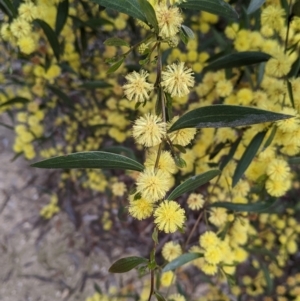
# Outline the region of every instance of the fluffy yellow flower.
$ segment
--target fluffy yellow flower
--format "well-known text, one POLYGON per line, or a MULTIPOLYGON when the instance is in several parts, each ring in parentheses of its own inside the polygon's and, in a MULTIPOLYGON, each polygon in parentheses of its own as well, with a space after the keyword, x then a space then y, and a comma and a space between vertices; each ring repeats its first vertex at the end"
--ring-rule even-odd
POLYGON ((176 276, 173 271, 170 271, 162 273, 161 280, 160 278, 161 284, 164 287, 168 287, 175 281, 176 277, 176 276))
POLYGON ((284 181, 289 176, 290 172, 290 168, 286 161, 281 159, 273 159, 268 165, 266 170, 266 174, 268 175, 271 180, 278 181, 284 181))
POLYGON ((111 188, 113 195, 118 196, 123 196, 126 192, 126 187, 125 183, 121 182, 116 182, 111 185, 111 188))
POLYGON ((36 43, 35 43, 34 39, 33 39, 29 36, 24 36, 20 38, 19 37, 17 44, 19 47, 21 52, 28 55, 35 51, 36 47, 36 43))
POLYGON ((152 169, 145 169, 139 176, 136 183, 137 185, 137 192, 141 193, 143 198, 147 199, 153 202, 155 202, 165 197, 166 193, 170 188, 171 181, 170 176, 166 173, 160 170, 155 171, 155 170, 151 168, 152 169))
POLYGON ((213 224, 218 227, 221 227, 227 220, 227 212, 225 208, 213 208, 210 213, 209 221, 213 224))
POLYGON ((130 215, 139 220, 142 220, 147 218, 151 216, 153 212, 153 202, 150 201, 144 198, 139 198, 141 199, 134 200, 134 196, 131 196, 128 210, 130 214, 130 215))
POLYGON ((132 72, 125 76, 127 82, 123 87, 126 98, 131 101, 133 100, 137 102, 144 102, 148 100, 150 92, 154 89, 154 86, 146 81, 146 77, 147 78, 149 74, 146 70, 141 70, 139 73, 135 71, 132 72))
POLYGON ((217 94, 221 97, 226 97, 230 95, 233 89, 233 85, 232 85, 231 81, 227 80, 224 79, 219 81, 216 86, 216 90, 217 94))
MULTIPOLYGON (((194 128, 185 128, 183 129, 182 129, 170 132, 168 135, 173 144, 177 144, 183 146, 185 146, 189 144, 194 137, 196 133, 197 130, 194 128)), ((179 117, 177 116, 172 119, 172 121, 168 124, 168 128, 170 128, 175 122, 179 117)))
POLYGON ((174 233, 178 228, 182 228, 183 225, 185 220, 185 213, 184 209, 181 208, 179 204, 174 201, 163 201, 155 211, 154 214, 155 219, 154 221, 157 225, 159 230, 163 231, 167 233, 174 233))
POLYGON ((276 122, 278 127, 282 132, 286 133, 286 132, 290 133, 296 131, 299 127, 300 122, 299 121, 299 116, 296 110, 292 108, 286 107, 284 107, 281 113, 293 116, 296 116, 288 119, 280 120, 276 122))
POLYGON ((10 28, 10 29, 12 33, 16 38, 20 38, 26 36, 28 36, 31 32, 31 26, 28 22, 23 19, 19 18, 17 18, 11 23, 10 28))
POLYGON ((198 210, 202 208, 203 208, 204 202, 205 202, 202 195, 200 194, 193 193, 191 194, 190 194, 187 200, 188 206, 190 209, 194 210, 198 210))
POLYGON ((219 264, 222 260, 223 259, 223 255, 219 247, 217 246, 210 246, 205 250, 204 254, 204 258, 206 261, 207 262, 213 265, 219 264))
POLYGON ((162 250, 162 255, 167 261, 171 261, 173 260, 182 254, 182 250, 180 245, 179 244, 172 241, 165 243, 162 250))
POLYGON ((138 118, 135 122, 133 126, 133 136, 137 142, 138 143, 143 145, 147 147, 150 147, 155 146, 162 142, 162 140, 166 134, 166 125, 162 120, 161 118, 155 115, 149 113, 142 117, 138 118))
POLYGON ((268 75, 276 77, 282 77, 288 74, 291 69, 292 64, 293 62, 287 54, 277 52, 279 53, 275 54, 272 58, 270 58, 266 64, 266 68, 265 70, 268 75))
POLYGON ((285 14, 284 9, 281 8, 281 7, 273 5, 268 5, 267 7, 262 10, 261 17, 261 22, 262 26, 266 26, 276 30, 280 30, 282 28, 283 24, 283 18, 285 14))
POLYGON ((211 231, 206 231, 205 233, 200 236, 199 241, 200 246, 205 249, 211 246, 218 246, 216 245, 220 244, 220 240, 216 234, 217 233, 215 233, 211 231))
POLYGON ((18 9, 19 15, 24 20, 29 22, 34 20, 34 19, 38 18, 38 13, 37 6, 33 4, 35 3, 30 2, 26 2, 21 4, 18 9))
MULTIPOLYGON (((166 151, 162 151, 160 156, 157 168, 165 172, 172 174, 176 173, 177 171, 178 170, 174 160, 171 155, 170 152, 166 151)), ((144 164, 146 168, 154 168, 156 161, 157 156, 157 152, 151 152, 147 157, 147 158, 144 164)))
POLYGON ((155 10, 158 23, 159 31, 159 35, 163 38, 170 38, 177 34, 183 21, 182 15, 177 7, 168 7, 165 3, 164 5, 163 3, 156 6, 155 5, 155 10))
POLYGON ((189 94, 190 88, 194 86, 194 81, 193 72, 191 68, 187 68, 184 64, 184 62, 177 63, 179 64, 174 63, 166 67, 166 71, 162 71, 162 80, 161 84, 165 92, 169 93, 172 97, 176 96, 181 97, 189 94))
POLYGON ((210 275, 215 275, 217 273, 218 269, 217 265, 214 265, 206 262, 202 265, 202 269, 205 274, 210 275))
POLYGON ((286 181, 278 180, 274 180, 268 179, 265 184, 266 189, 268 193, 272 196, 278 197, 282 196, 287 192, 291 185, 291 184, 290 180, 284 180, 286 181))

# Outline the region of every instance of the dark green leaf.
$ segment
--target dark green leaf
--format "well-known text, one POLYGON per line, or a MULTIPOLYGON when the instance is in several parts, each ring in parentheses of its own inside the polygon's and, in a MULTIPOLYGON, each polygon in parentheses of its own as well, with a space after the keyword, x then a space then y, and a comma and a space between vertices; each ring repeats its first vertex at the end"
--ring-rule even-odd
POLYGON ((149 0, 138 0, 140 7, 142 10, 148 22, 154 29, 157 34, 159 31, 158 23, 157 21, 156 14, 153 7, 148 1, 149 0))
POLYGON ((234 187, 238 182, 240 180, 244 173, 251 163, 257 152, 262 143, 267 131, 263 131, 256 134, 244 152, 236 167, 233 177, 232 182, 232 187, 234 187))
POLYGON ((166 300, 159 292, 155 291, 154 294, 157 300, 158 301, 166 301, 166 300))
POLYGON ((113 264, 109 269, 109 272, 114 273, 122 273, 127 272, 131 270, 139 265, 143 263, 148 263, 148 260, 145 258, 134 256, 130 256, 132 257, 128 257, 120 259, 113 264))
POLYGON ((104 7, 107 8, 112 9, 117 11, 128 15, 134 18, 139 19, 144 22, 147 22, 146 18, 137 0, 92 0, 92 2, 99 4, 104 7))
POLYGON ((269 295, 272 293, 273 289, 273 279, 272 279, 269 271, 268 268, 265 263, 261 263, 261 267, 266 281, 266 287, 268 296, 269 295))
POLYGON ((263 247, 254 247, 249 248, 245 247, 245 250, 251 254, 256 254, 270 257, 270 259, 276 263, 277 263, 277 259, 275 253, 263 247))
POLYGON ((125 46, 130 47, 130 44, 124 40, 116 37, 111 37, 113 38, 110 38, 104 41, 104 44, 108 46, 125 46))
POLYGON ((272 200, 274 201, 268 202, 259 202, 246 204, 242 203, 219 202, 216 202, 210 205, 210 207, 216 207, 225 208, 232 211, 243 212, 267 212, 268 208, 269 210, 271 206, 273 206, 276 201, 276 199, 272 200))
POLYGON ((250 51, 245 51, 247 52, 242 52, 232 53, 225 55, 220 58, 219 58, 212 62, 204 68, 204 72, 208 71, 209 70, 218 70, 226 68, 233 68, 251 65, 256 64, 267 61, 272 57, 268 54, 262 52, 250 51))
POLYGON ((233 157, 237 149, 239 144, 242 139, 242 136, 240 136, 232 145, 229 152, 221 162, 220 165, 220 170, 223 170, 229 162, 233 157))
POLYGON ((294 99, 293 91, 291 82, 288 80, 286 80, 288 90, 288 94, 293 108, 295 108, 295 104, 294 99))
POLYGON ((74 104, 72 100, 62 91, 58 88, 54 86, 50 85, 47 87, 57 96, 67 105, 70 107, 74 107, 74 104))
POLYGON ((287 76, 287 78, 297 77, 300 69, 300 61, 298 58, 292 65, 291 69, 287 76))
POLYGON ((102 150, 106 152, 119 154, 123 154, 132 159, 136 160, 136 157, 132 149, 130 148, 125 147, 120 145, 116 146, 108 146, 103 148, 102 150))
POLYGON ((269 122, 291 118, 292 116, 264 110, 259 109, 251 107, 242 106, 226 105, 211 105, 192 110, 180 117, 170 128, 170 132, 184 128, 216 128, 227 127, 246 126, 260 123, 269 122))
POLYGON ((97 283, 94 283, 94 288, 97 293, 102 294, 102 290, 101 289, 97 283))
POLYGON ((174 270, 179 267, 193 260, 203 257, 203 254, 199 253, 187 253, 182 255, 181 255, 167 264, 163 269, 162 272, 166 272, 172 270, 174 270))
POLYGON ((67 155, 61 156, 56 157, 37 162, 31 165, 32 167, 45 168, 61 168, 65 169, 74 168, 91 168, 116 169, 120 169, 142 171, 145 167, 138 162, 134 160, 124 156, 101 151, 92 151, 90 152, 80 152, 67 155))
POLYGON ((80 88, 91 89, 105 88, 112 87, 112 85, 106 82, 101 80, 96 80, 98 81, 94 81, 86 82, 79 86, 80 88))
POLYGON ((124 60, 124 58, 122 58, 122 59, 118 61, 112 65, 110 67, 107 72, 107 74, 110 74, 114 72, 123 64, 124 60))
POLYGON ((56 34, 50 26, 44 21, 40 19, 36 19, 35 22, 36 23, 43 29, 44 33, 46 36, 50 45, 51 45, 53 52, 57 60, 58 61, 59 61, 60 53, 60 47, 58 39, 56 34))
POLYGON ((1 3, 4 8, 5 8, 7 13, 9 13, 11 17, 16 17, 17 15, 17 11, 13 4, 11 0, 0 0, 0 5, 1 3))
POLYGON ((251 14, 260 8, 265 2, 265 0, 251 0, 251 1, 247 9, 247 14, 251 14))
POLYGON ((107 24, 113 25, 114 24, 110 21, 103 18, 98 17, 96 18, 91 18, 85 22, 83 22, 82 21, 81 26, 85 26, 89 27, 93 29, 99 29, 97 28, 107 24))
POLYGON ((277 129, 277 127, 275 126, 273 126, 270 134, 263 147, 263 149, 265 149, 270 146, 275 136, 277 129))
POLYGON ((183 8, 190 9, 194 11, 198 10, 203 11, 222 16, 223 17, 231 19, 237 19, 238 15, 236 11, 227 3, 222 0, 188 0, 186 1, 181 3, 179 6, 183 8))
POLYGON ((167 199, 169 200, 173 200, 185 193, 189 192, 194 190, 200 186, 205 184, 215 177, 220 174, 220 170, 211 170, 192 177, 185 181, 174 189, 170 194, 167 199))
POLYGON ((69 0, 65 0, 61 2, 59 2, 57 9, 56 21, 55 28, 55 32, 57 36, 59 35, 65 24, 67 20, 69 7, 69 0))
POLYGON ((289 158, 288 160, 289 164, 300 164, 300 157, 295 157, 293 158, 289 158))
POLYGON ((6 106, 8 106, 16 104, 24 104, 30 102, 30 100, 26 98, 20 97, 15 97, 11 99, 1 104, 0 103, 0 108, 6 106))
POLYGON ((187 26, 183 25, 181 25, 181 27, 186 36, 190 39, 194 39, 195 37, 195 35, 192 29, 187 26))

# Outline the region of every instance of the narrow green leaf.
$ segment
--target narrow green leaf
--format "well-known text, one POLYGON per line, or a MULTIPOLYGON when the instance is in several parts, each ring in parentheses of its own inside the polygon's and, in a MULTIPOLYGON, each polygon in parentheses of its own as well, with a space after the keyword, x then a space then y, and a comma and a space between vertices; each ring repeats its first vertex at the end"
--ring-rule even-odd
POLYGON ((101 80, 96 80, 98 81, 94 81, 86 82, 79 86, 81 88, 89 89, 93 90, 91 89, 105 88, 112 87, 112 85, 106 82, 101 80))
POLYGON ((218 70, 228 68, 233 68, 251 65, 256 64, 267 61, 272 57, 268 54, 262 52, 252 51, 246 51, 244 52, 230 53, 219 58, 212 62, 204 68, 204 72, 208 71, 209 70, 218 70))
POLYGON ((57 36, 59 35, 63 28, 66 22, 68 17, 69 5, 69 0, 65 0, 61 2, 59 2, 57 9, 56 21, 55 28, 55 32, 57 36))
POLYGON ((294 116, 292 116, 264 110, 259 109, 251 107, 230 105, 211 105, 192 110, 188 112, 182 116, 173 124, 169 130, 170 132, 184 128, 216 128, 227 127, 246 126, 260 123, 276 121, 290 118, 294 116))
POLYGON ((188 38, 193 39, 195 38, 195 35, 192 29, 187 26, 183 25, 181 25, 181 27, 186 36, 188 36, 188 38))
POLYGON ((270 257, 270 259, 276 263, 277 263, 277 259, 275 254, 271 251, 265 248, 261 247, 256 247, 250 248, 244 247, 246 251, 250 253, 251 254, 256 254, 270 257))
POLYGON ((185 193, 189 192, 194 190, 200 186, 205 184, 215 177, 220 174, 220 170, 211 170, 192 177, 185 181, 174 189, 170 194, 167 199, 169 200, 173 200, 185 193))
POLYGON ((265 263, 261 263, 261 267, 266 281, 266 286, 267 294, 270 295, 272 293, 273 289, 273 279, 272 279, 269 271, 268 268, 265 263))
POLYGON ((154 294, 157 300, 158 301, 166 301, 166 300, 159 292, 155 291, 154 294))
POLYGON ((92 168, 115 169, 120 169, 142 171, 145 167, 136 161, 127 157, 121 155, 100 151, 92 151, 90 152, 80 152, 67 155, 61 156, 56 157, 37 162, 31 165, 32 167, 43 168, 61 168, 65 169, 74 168, 92 168))
POLYGON ((277 131, 277 127, 275 126, 273 126, 270 134, 263 147, 263 149, 265 149, 270 146, 274 138, 277 131))
POLYGON ((16 17, 17 15, 17 11, 13 4, 11 0, 0 0, 0 4, 2 4, 2 6, 6 9, 7 13, 9 13, 11 17, 16 17))
POLYGON ((137 0, 113 0, 115 1, 109 0, 92 0, 92 2, 99 4, 104 7, 107 8, 126 14, 132 17, 140 20, 144 22, 147 22, 146 18, 137 0))
POLYGON ((48 88, 57 96, 67 105, 70 107, 74 107, 74 104, 73 101, 69 98, 70 97, 58 88, 54 86, 50 85, 48 85, 48 88))
POLYGON ((153 7, 148 1, 149 0, 138 0, 140 6, 148 22, 154 29, 157 34, 159 31, 158 22, 156 16, 156 14, 153 7))
POLYGON ((180 28, 179 35, 179 36, 181 40, 184 44, 187 44, 189 40, 189 38, 183 30, 184 29, 180 28))
POLYGON ((247 14, 251 14, 260 8, 265 2, 265 0, 251 0, 251 1, 247 9, 247 14))
POLYGON ((293 91, 291 82, 288 80, 286 80, 288 90, 288 94, 293 108, 295 108, 295 104, 294 99, 293 91))
POLYGON ((277 200, 275 199, 269 202, 263 202, 265 201, 259 202, 246 204, 242 203, 219 202, 212 203, 209 207, 216 207, 225 208, 232 211, 243 212, 265 212, 273 206, 277 200))
POLYGON ((289 164, 300 164, 300 157, 295 157, 293 158, 289 158, 288 160, 289 164))
POLYGON ((130 47, 130 44, 124 40, 117 37, 111 37, 113 38, 108 38, 108 39, 104 41, 104 44, 108 46, 125 46, 130 47))
POLYGON ((35 19, 34 21, 42 28, 48 40, 48 41, 52 48, 54 54, 57 60, 58 61, 59 61, 60 55, 60 47, 58 39, 56 34, 50 26, 44 21, 40 19, 35 19))
POLYGON ((292 65, 291 69, 287 76, 287 78, 290 78, 297 77, 300 70, 300 60, 297 59, 292 65))
POLYGON ((181 255, 167 264, 163 269, 162 272, 166 272, 172 270, 174 270, 179 267, 193 260, 203 257, 203 254, 199 253, 187 253, 182 255, 181 255))
POLYGON ((132 256, 130 257, 128 257, 117 260, 109 269, 109 272, 114 273, 122 273, 127 272, 131 270, 139 265, 144 263, 148 263, 148 259, 142 257, 132 256))
POLYGON ((189 9, 194 11, 199 10, 204 11, 224 17, 230 19, 237 19, 238 15, 236 11, 227 3, 222 0, 188 0, 186 1, 181 3, 179 6, 183 8, 189 9))
POLYGON ((130 158, 134 160, 136 160, 136 157, 132 149, 130 148, 119 145, 115 145, 117 146, 108 146, 103 148, 102 150, 106 152, 120 154, 125 155, 130 158))
POLYGON ((22 97, 15 97, 11 99, 1 104, 0 103, 0 108, 6 106, 8 106, 16 104, 24 104, 30 102, 30 100, 26 98, 22 97))
POLYGON ((251 163, 257 152, 262 143, 267 131, 263 131, 256 134, 246 149, 238 163, 235 170, 232 181, 232 187, 234 187, 238 182, 243 175, 244 173, 251 163))
POLYGON ((102 291, 98 284, 94 282, 94 289, 97 293, 102 294, 102 291))
POLYGON ((97 29, 102 26, 108 24, 113 25, 113 23, 112 22, 108 20, 103 18, 98 17, 96 18, 91 18, 84 22, 82 21, 81 20, 82 24, 81 26, 86 26, 96 30, 97 29))
POLYGON ((242 139, 242 136, 240 136, 232 145, 228 154, 221 162, 219 167, 221 171, 223 170, 233 157, 237 149, 239 144, 242 139))
POLYGON ((108 69, 107 74, 110 74, 114 72, 118 69, 119 69, 119 67, 123 64, 124 60, 124 58, 122 58, 122 59, 118 61, 112 65, 110 65, 112 66, 108 69))

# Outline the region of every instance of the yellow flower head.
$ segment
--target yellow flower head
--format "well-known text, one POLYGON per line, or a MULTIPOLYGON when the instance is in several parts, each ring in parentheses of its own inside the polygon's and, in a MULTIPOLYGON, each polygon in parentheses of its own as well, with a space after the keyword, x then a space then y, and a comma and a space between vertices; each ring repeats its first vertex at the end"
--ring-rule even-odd
POLYGON ((162 250, 162 255, 167 261, 171 261, 173 260, 182 254, 182 250, 180 245, 179 244, 172 241, 165 243, 162 250))
MULTIPOLYGON (((172 174, 176 173, 177 171, 178 170, 174 160, 171 155, 170 152, 166 151, 162 151, 160 156, 157 168, 165 172, 172 174)), ((144 164, 147 168, 154 168, 156 161, 157 156, 157 152, 151 152, 147 157, 147 158, 144 164)))
POLYGON ((28 55, 35 51, 36 47, 36 43, 35 43, 34 39, 33 39, 29 36, 24 36, 20 38, 19 37, 17 44, 19 47, 21 52, 28 55))
POLYGON ((209 221, 213 224, 218 227, 221 227, 227 220, 227 212, 225 208, 213 208, 210 213, 209 221))
POLYGON ((223 255, 220 248, 217 246, 209 246, 205 251, 204 255, 205 261, 209 263, 215 265, 221 262, 223 258, 223 255))
POLYGON ((290 133, 296 131, 299 127, 300 124, 299 115, 295 109, 287 107, 284 107, 281 113, 289 115, 296 116, 291 118, 277 121, 276 123, 278 127, 282 132, 286 133, 290 133))
POLYGON ((181 97, 188 95, 190 91, 190 88, 194 86, 194 81, 193 72, 191 68, 187 68, 184 64, 184 62, 177 63, 179 64, 174 63, 166 67, 166 71, 162 71, 162 80, 161 84, 165 92, 169 93, 172 97, 176 96, 181 97))
POLYGON ((202 208, 205 202, 202 195, 200 194, 193 193, 191 194, 190 194, 187 201, 188 205, 189 208, 193 210, 198 210, 202 208))
POLYGON ((138 143, 143 145, 147 147, 150 147, 155 146, 162 142, 162 140, 166 134, 166 125, 162 120, 161 118, 155 115, 149 113, 142 117, 138 118, 135 122, 133 126, 133 136, 137 142, 138 143))
POLYGON ((185 297, 183 295, 177 294, 173 294, 169 296, 168 300, 173 301, 186 301, 185 297))
POLYGON ((202 269, 205 274, 210 275, 215 275, 217 273, 218 269, 217 265, 211 264, 206 262, 202 265, 202 269))
POLYGON ((137 192, 140 192, 142 195, 142 197, 153 202, 155 202, 163 198, 166 194, 166 193, 170 188, 171 181, 170 176, 166 173, 160 170, 155 171, 152 167, 151 169, 146 169, 141 173, 137 179, 137 192))
POLYGON ((111 189, 114 196, 123 196, 126 192, 126 187, 125 183, 121 182, 116 182, 112 184, 111 189))
POLYGON ((151 216, 153 212, 153 202, 150 201, 144 198, 139 198, 141 199, 134 200, 134 196, 131 196, 128 210, 130 214, 130 215, 139 220, 142 220, 147 218, 151 216))
POLYGON ((28 36, 31 32, 31 26, 28 22, 23 19, 19 18, 17 18, 11 23, 10 28, 10 29, 12 33, 16 38, 20 38, 26 36, 28 36))
POLYGON ((162 273, 160 281, 161 281, 161 285, 164 287, 168 287, 173 283, 175 282, 176 276, 173 271, 170 271, 162 273))
POLYGON ((262 10, 261 17, 261 22, 262 26, 266 26, 276 30, 280 30, 282 28, 283 24, 283 18, 285 14, 284 9, 281 8, 281 7, 273 5, 268 5, 267 7, 262 10))
POLYGON ((177 34, 183 21, 182 15, 177 7, 168 7, 165 3, 164 5, 163 3, 156 6, 155 5, 155 10, 158 23, 159 31, 159 35, 163 38, 170 38, 177 34))
POLYGON ((266 182, 265 186, 268 193, 272 196, 278 197, 282 196, 287 192, 291 185, 291 181, 289 180, 281 181, 283 180, 272 180, 269 178, 266 182))
POLYGON ((20 17, 26 21, 30 22, 37 18, 38 18, 38 11, 37 6, 33 5, 35 4, 31 2, 27 2, 21 4, 18 9, 19 15, 20 17))
POLYGON ((157 225, 159 230, 163 231, 167 233, 174 233, 177 229, 182 227, 184 223, 185 219, 185 213, 184 209, 181 208, 179 204, 174 201, 163 201, 155 211, 154 214, 155 219, 154 221, 157 225))
POLYGON ((291 69, 291 68, 293 61, 288 55, 282 52, 276 52, 278 53, 274 54, 272 58, 270 58, 266 64, 266 74, 271 76, 278 77, 282 77, 288 74, 291 69))
POLYGON ((211 231, 207 231, 201 235, 199 241, 200 246, 205 249, 209 247, 210 246, 218 246, 216 245, 220 244, 220 240, 214 232, 211 231))
MULTIPOLYGON (((194 128, 185 128, 183 129, 182 129, 170 132, 168 135, 173 144, 177 144, 183 146, 185 146, 189 144, 194 137, 196 133, 196 129, 194 128)), ((172 120, 168 125, 169 129, 172 126, 179 117, 177 116, 172 119, 172 120)))
POLYGON ((268 165, 266 171, 266 173, 272 181, 273 180, 283 181, 286 179, 287 179, 290 174, 290 168, 286 161, 281 159, 273 159, 268 165))
POLYGON ((139 73, 135 71, 132 72, 125 76, 127 82, 123 87, 126 98, 131 101, 133 100, 137 102, 144 102, 149 99, 149 94, 154 88, 154 86, 146 81, 146 77, 147 78, 149 74, 146 70, 141 70, 139 73))

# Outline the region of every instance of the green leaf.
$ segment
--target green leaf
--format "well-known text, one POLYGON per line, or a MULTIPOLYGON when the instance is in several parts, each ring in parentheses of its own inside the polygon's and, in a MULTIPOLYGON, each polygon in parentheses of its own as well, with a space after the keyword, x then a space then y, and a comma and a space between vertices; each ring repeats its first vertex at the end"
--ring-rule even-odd
POLYGON ((57 36, 59 35, 63 28, 66 22, 68 17, 69 5, 69 0, 65 0, 61 2, 60 1, 57 8, 57 12, 55 28, 55 32, 57 36))
POLYGON ((263 131, 256 134, 246 149, 238 163, 235 170, 232 181, 232 187, 234 187, 238 182, 244 173, 251 163, 257 152, 262 143, 267 131, 263 131))
POLYGON ((120 169, 142 171, 145 167, 138 162, 134 160, 124 156, 101 151, 92 151, 90 152, 80 152, 52 158, 37 162, 31 165, 32 167, 43 168, 61 168, 65 169, 74 168, 92 168, 115 169, 120 169))
POLYGON ((188 112, 182 116, 173 124, 169 130, 170 132, 184 128, 216 128, 227 127, 246 126, 260 123, 269 122, 291 118, 292 116, 264 110, 259 109, 251 107, 230 105, 211 105, 192 110, 188 112))
POLYGON ((272 279, 269 271, 268 268, 265 263, 261 263, 261 267, 266 281, 266 286, 267 294, 270 295, 272 293, 273 289, 273 279, 272 279))
POLYGON ((228 154, 224 158, 221 162, 219 167, 221 171, 222 171, 233 157, 237 149, 239 144, 242 139, 242 136, 240 136, 232 145, 228 154))
POLYGON ((173 200, 185 193, 189 192, 194 190, 200 186, 207 183, 209 181, 215 177, 220 174, 220 170, 211 170, 192 177, 185 181, 174 189, 170 194, 167 199, 169 200, 173 200))
POLYGON ((123 154, 130 158, 134 160, 136 160, 136 157, 132 149, 130 148, 119 145, 115 145, 117 146, 108 146, 103 148, 102 150, 106 152, 119 154, 123 154))
POLYGON ((137 0, 113 0, 115 1, 109 0, 92 0, 92 2, 99 4, 104 7, 107 8, 126 14, 132 17, 140 20, 144 22, 147 22, 146 18, 137 0))
POLYGON ((295 157, 293 158, 289 158, 288 160, 289 164, 300 164, 300 157, 295 157))
POLYGON ((155 291, 154 294, 157 300, 158 301, 166 301, 166 300, 159 292, 155 291))
POLYGON ((50 45, 51 45, 53 52, 57 60, 58 61, 59 61, 60 53, 60 47, 58 39, 56 34, 50 26, 44 21, 40 19, 35 19, 34 22, 36 23, 43 29, 44 33, 46 36, 50 45))
POLYGON ((94 81, 86 82, 79 86, 81 88, 89 89, 93 90, 91 89, 105 88, 112 87, 112 85, 104 81, 100 80, 98 80, 94 81))
POLYGON ((4 8, 5 8, 7 13, 9 13, 11 17, 17 17, 17 11, 13 4, 11 0, 0 0, 0 5, 1 3, 4 8))
POLYGON ((270 146, 274 138, 277 131, 277 127, 275 126, 273 126, 271 130, 271 132, 263 147, 263 149, 265 149, 270 146))
POLYGON ((187 253, 182 255, 181 255, 167 264, 163 269, 162 272, 166 272, 172 270, 174 270, 179 267, 193 260, 203 257, 203 254, 199 253, 187 253))
POLYGON ((130 257, 128 257, 117 260, 109 269, 109 272, 114 273, 122 273, 127 272, 131 270, 139 265, 144 263, 148 263, 148 259, 142 257, 132 256, 130 257))
POLYGON ((265 0, 251 0, 251 1, 247 9, 247 14, 251 14, 260 8, 265 2, 265 0))
POLYGON ((8 106, 16 104, 24 104, 30 102, 30 100, 26 98, 22 97, 15 97, 11 99, 1 104, 0 103, 0 108, 6 106, 8 106))
POLYGON ((187 26, 183 25, 181 25, 181 27, 183 31, 188 38, 193 39, 195 38, 195 35, 192 29, 187 26))
MULTIPOLYGON (((113 25, 114 24, 110 21, 103 18, 97 17, 95 18, 91 18, 84 22, 80 20, 81 22, 81 26, 85 26, 89 27, 93 29, 99 29, 97 28, 107 24, 113 25)), ((79 23, 80 25, 80 22, 79 23)))
POLYGON ((194 11, 199 10, 204 11, 224 17, 230 19, 237 19, 238 15, 236 11, 227 3, 222 0, 187 0, 186 2, 182 2, 179 6, 183 8, 189 9, 194 11))
POLYGON ((122 59, 118 61, 112 65, 110 67, 107 71, 107 74, 110 74, 114 72, 123 64, 124 60, 124 58, 122 58, 122 59))
POLYGON ((184 44, 187 44, 189 40, 189 38, 183 30, 181 27, 179 31, 179 36, 181 40, 184 44))
POLYGON ((277 263, 277 259, 275 254, 271 251, 265 248, 261 247, 256 247, 250 248, 244 247, 246 251, 250 253, 251 254, 256 254, 270 257, 270 259, 276 263, 277 263))
POLYGON ((243 212, 264 212, 274 205, 277 200, 277 199, 272 200, 274 201, 266 202, 262 201, 262 202, 251 203, 247 204, 241 203, 219 202, 212 203, 210 206, 211 207, 216 207, 225 208, 232 211, 243 212))
POLYGON ((208 71, 209 70, 218 70, 226 68, 233 68, 251 65, 256 64, 267 61, 272 57, 268 54, 262 52, 252 51, 246 51, 244 52, 232 53, 225 55, 220 58, 219 58, 212 62, 204 68, 204 72, 208 71))
POLYGON ((130 44, 124 40, 117 37, 114 37, 110 38, 104 41, 104 44, 108 46, 125 46, 130 47, 130 44))
POLYGON ((295 104, 294 99, 293 91, 291 82, 288 80, 286 80, 288 90, 288 94, 291 102, 292 107, 295 108, 295 104))
POLYGON ((156 16, 156 14, 153 7, 148 1, 149 0, 138 0, 140 6, 148 22, 154 29, 157 34, 159 31, 158 22, 156 16))
POLYGON ((58 97, 62 100, 63 100, 64 103, 70 107, 74 107, 74 104, 72 100, 62 91, 58 88, 54 86, 50 85, 48 85, 48 88, 58 97))

